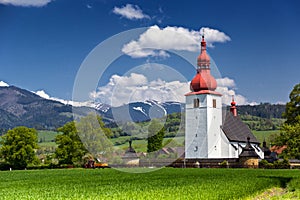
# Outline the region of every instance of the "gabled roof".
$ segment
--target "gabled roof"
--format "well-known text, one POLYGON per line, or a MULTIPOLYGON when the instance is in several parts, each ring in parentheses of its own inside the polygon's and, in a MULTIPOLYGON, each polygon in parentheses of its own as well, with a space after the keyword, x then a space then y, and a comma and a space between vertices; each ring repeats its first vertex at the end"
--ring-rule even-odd
POLYGON ((250 137, 247 138, 247 143, 245 147, 243 149, 240 155, 238 156, 241 157, 255 158, 259 158, 258 154, 256 153, 254 148, 251 146, 250 141, 250 137))
POLYGON ((229 141, 236 142, 242 142, 246 143, 247 141, 247 137, 250 137, 250 143, 254 143, 258 144, 260 143, 253 134, 247 125, 243 123, 239 116, 232 116, 234 115, 230 112, 227 112, 226 115, 225 119, 223 122, 222 129, 229 141))

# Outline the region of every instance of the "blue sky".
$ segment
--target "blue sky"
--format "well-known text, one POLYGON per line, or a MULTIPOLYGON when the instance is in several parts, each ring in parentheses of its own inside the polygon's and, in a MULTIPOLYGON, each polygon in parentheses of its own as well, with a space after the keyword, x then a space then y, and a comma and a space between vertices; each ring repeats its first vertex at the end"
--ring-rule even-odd
MULTIPOLYGON (((287 102, 289 93, 295 84, 299 83, 300 65, 299 57, 300 49, 300 5, 299 1, 279 1, 275 0, 257 1, 189 1, 143 1, 65 0, 22 0, 8 1, 0 0, 0 81, 32 91, 43 91, 54 98, 71 100, 75 78, 78 71, 83 62, 92 50, 114 36, 128 30, 135 30, 132 35, 121 34, 122 39, 117 41, 118 37, 111 41, 111 45, 116 45, 124 54, 116 59, 99 78, 99 89, 93 93, 95 97, 103 98, 103 94, 112 95, 109 91, 113 83, 135 92, 131 96, 137 95, 136 100, 147 97, 144 90, 136 92, 136 86, 153 85, 156 91, 163 90, 167 86, 184 93, 181 87, 174 86, 176 79, 184 82, 192 79, 195 73, 192 65, 176 54, 172 54, 172 47, 163 46, 165 51, 156 51, 144 56, 133 56, 124 49, 124 45, 134 41, 141 45, 140 35, 155 26, 160 33, 168 27, 177 33, 179 27, 188 31, 187 35, 195 33, 196 41, 202 27, 206 27, 219 33, 205 32, 212 47, 207 51, 215 62, 220 74, 224 81, 222 89, 229 94, 233 93, 240 98, 240 104, 255 102, 287 102), (155 66, 144 74, 147 80, 141 75, 143 67, 147 68, 147 63, 156 63, 166 67, 160 72, 159 66, 155 66), (134 85, 126 85, 133 80, 140 80, 134 85), (161 86, 159 80, 164 82, 161 86)), ((199 52, 194 49, 188 49, 195 61, 199 52)), ((177 51, 180 45, 174 35, 174 47, 177 51)), ((165 95, 166 90, 158 92, 158 96, 165 95)), ((104 50, 114 55, 109 46, 104 50)), ((98 55, 100 61, 107 58, 98 55)))

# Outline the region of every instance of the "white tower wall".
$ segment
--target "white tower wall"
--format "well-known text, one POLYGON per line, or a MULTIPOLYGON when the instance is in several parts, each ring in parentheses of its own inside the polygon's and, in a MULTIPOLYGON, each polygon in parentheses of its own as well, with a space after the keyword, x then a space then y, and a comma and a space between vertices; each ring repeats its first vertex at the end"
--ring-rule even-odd
POLYGON ((226 144, 226 139, 222 138, 222 134, 220 126, 222 125, 222 107, 221 96, 213 94, 200 94, 198 95, 190 95, 186 97, 186 123, 185 146, 186 158, 217 158, 228 157, 229 155, 228 143, 226 144), (228 149, 228 150, 222 153, 222 149, 228 149))

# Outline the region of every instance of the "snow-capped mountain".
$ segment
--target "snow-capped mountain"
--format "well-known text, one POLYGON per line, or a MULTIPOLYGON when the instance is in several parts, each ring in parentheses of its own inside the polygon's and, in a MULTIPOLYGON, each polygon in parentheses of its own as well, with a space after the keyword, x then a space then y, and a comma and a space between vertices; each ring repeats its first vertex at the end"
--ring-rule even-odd
POLYGON ((161 103, 157 101, 153 100, 147 100, 143 102, 134 102, 120 106, 121 107, 108 107, 108 105, 105 107, 98 108, 97 110, 106 118, 112 119, 114 121, 131 121, 135 122, 148 121, 154 118, 161 118, 169 114, 176 112, 181 112, 183 107, 181 103, 177 102, 165 102, 161 103))

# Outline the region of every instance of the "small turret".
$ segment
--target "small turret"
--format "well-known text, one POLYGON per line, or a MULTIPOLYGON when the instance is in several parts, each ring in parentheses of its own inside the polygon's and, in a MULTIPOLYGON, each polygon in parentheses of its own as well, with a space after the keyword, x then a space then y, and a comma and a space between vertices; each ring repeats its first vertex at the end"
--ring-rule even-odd
POLYGON ((237 116, 237 112, 236 103, 234 100, 234 96, 232 96, 232 100, 231 104, 230 111, 233 115, 234 116, 236 117, 237 116))

